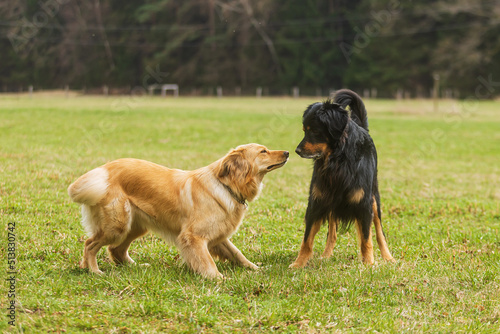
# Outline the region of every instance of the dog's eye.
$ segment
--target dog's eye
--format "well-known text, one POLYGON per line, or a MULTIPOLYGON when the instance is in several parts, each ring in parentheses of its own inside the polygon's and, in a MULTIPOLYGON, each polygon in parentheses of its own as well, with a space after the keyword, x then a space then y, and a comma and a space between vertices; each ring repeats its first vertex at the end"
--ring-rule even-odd
POLYGON ((265 149, 260 152, 261 153, 267 153, 267 149, 266 151, 265 149))

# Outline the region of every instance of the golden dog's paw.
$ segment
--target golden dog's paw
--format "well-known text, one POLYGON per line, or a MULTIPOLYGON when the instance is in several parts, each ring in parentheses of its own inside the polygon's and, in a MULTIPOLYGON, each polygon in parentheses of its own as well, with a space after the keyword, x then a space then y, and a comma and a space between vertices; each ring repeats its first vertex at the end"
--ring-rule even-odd
POLYGON ((305 263, 300 263, 296 261, 289 265, 290 270, 291 269, 299 269, 304 267, 305 265, 305 263))
POLYGON ((227 278, 219 272, 215 273, 209 274, 206 273, 201 275, 206 279, 220 281, 226 280, 227 278))
POLYGON ((254 270, 258 270, 261 268, 255 264, 250 262, 250 263, 245 266, 248 268, 254 270))

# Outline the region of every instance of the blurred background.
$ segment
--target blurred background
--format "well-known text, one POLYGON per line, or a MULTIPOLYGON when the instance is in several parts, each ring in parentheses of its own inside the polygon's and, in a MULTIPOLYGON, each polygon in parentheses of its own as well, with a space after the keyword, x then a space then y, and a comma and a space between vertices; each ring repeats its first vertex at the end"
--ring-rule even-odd
POLYGON ((30 85, 36 90, 59 89, 81 90, 86 93, 105 94, 147 94, 153 85, 178 84, 182 95, 327 95, 333 90, 348 86, 366 97, 430 97, 437 91, 442 98, 465 98, 471 94, 478 98, 493 98, 500 85, 500 0, 465 0, 410 1, 386 0, 321 0, 312 1, 244 0, 125 1, 113 0, 0 0, 0 92, 27 91, 30 85))

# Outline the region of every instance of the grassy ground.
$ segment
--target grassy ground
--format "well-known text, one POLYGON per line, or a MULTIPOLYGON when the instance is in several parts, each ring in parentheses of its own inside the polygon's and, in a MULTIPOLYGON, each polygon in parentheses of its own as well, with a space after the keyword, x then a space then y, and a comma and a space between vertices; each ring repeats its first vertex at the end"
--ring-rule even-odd
MULTIPOLYGON (((8 223, 15 223, 17 268, 15 292, 17 298, 15 327, 9 326, 7 316, 1 317, 0 328, 3 332, 62 332, 151 333, 168 331, 191 332, 275 331, 280 332, 474 332, 497 333, 500 329, 500 241, 498 233, 500 218, 500 104, 493 102, 441 102, 439 113, 434 113, 430 101, 367 101, 371 133, 379 151, 379 175, 384 223, 390 249, 398 262, 392 264, 383 262, 377 248, 375 265, 367 268, 358 261, 355 233, 341 234, 332 259, 319 260, 326 237, 326 227, 316 237, 316 256, 304 270, 291 270, 287 268, 297 255, 303 232, 303 222, 312 162, 293 154, 287 165, 267 176, 261 198, 251 204, 243 225, 232 240, 251 261, 260 264, 261 269, 255 272, 218 262, 219 270, 230 279, 223 281, 207 281, 189 271, 178 259, 177 250, 151 234, 132 244, 131 255, 138 264, 147 263, 151 266, 111 266, 102 250, 98 259, 105 275, 98 277, 78 268, 85 235, 79 221, 79 209, 67 196, 66 187, 81 174, 110 160, 122 157, 135 157, 182 169, 194 169, 214 161, 239 144, 258 141, 272 149, 285 149, 293 152, 302 135, 301 113, 314 99, 197 98, 153 99, 71 97, 29 97, 3 96, 0 100, 0 218, 3 227, 0 245, 3 271, 7 279, 8 223)), ((3 313, 7 315, 9 284, 5 283, 0 297, 3 313)))

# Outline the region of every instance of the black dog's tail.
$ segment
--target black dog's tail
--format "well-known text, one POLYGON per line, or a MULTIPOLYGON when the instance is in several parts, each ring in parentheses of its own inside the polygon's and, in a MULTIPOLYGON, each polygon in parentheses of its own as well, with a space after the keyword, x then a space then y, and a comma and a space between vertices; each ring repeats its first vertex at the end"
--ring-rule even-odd
POLYGON ((352 91, 348 89, 342 89, 337 91, 334 98, 334 102, 337 103, 345 109, 348 106, 350 106, 351 112, 351 118, 360 126, 367 130, 368 130, 368 126, 367 113, 365 106, 362 100, 359 95, 352 91))

